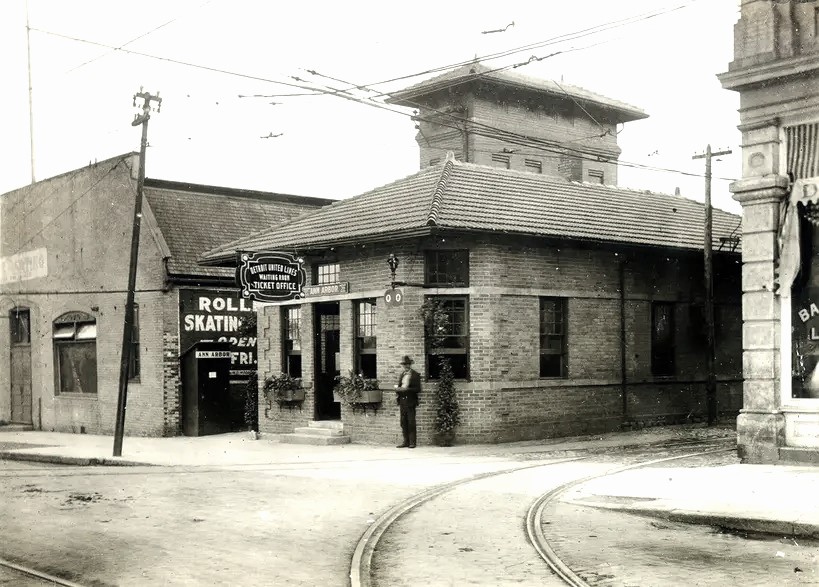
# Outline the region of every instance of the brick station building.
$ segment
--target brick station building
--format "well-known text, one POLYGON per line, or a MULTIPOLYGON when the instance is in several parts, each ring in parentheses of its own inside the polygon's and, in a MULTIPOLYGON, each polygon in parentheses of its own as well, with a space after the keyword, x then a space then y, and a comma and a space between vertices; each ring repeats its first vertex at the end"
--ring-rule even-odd
MULTIPOLYGON (((0 195, 0 421, 29 425, 39 429, 94 433, 112 433, 115 422, 138 155, 126 154, 0 195)), ((241 318, 253 315, 252 306, 238 297, 232 270, 198 265, 197 256, 220 243, 280 223, 329 203, 330 200, 149 179, 145 183, 136 290, 137 324, 131 339, 131 360, 125 433, 132 435, 179 435, 186 408, 181 399, 180 354, 198 340, 227 340, 231 353, 231 420, 234 427, 244 429, 242 414, 245 382, 256 373, 256 338, 236 335, 241 318)))
POLYGON ((741 0, 741 16, 734 29, 734 60, 719 78, 724 88, 739 92, 742 139, 742 178, 730 186, 736 200, 743 205, 743 335, 744 405, 737 421, 739 455, 748 463, 802 462, 819 463, 819 296, 819 244, 819 81, 819 1, 741 0))
MULTIPOLYGON (((202 256, 203 263, 231 265, 237 250, 292 252, 304 258, 311 287, 306 298, 263 306, 259 312, 259 379, 284 371, 302 378, 307 398, 297 405, 260 405, 260 430, 288 434, 315 421, 335 420, 355 442, 393 443, 399 437, 398 410, 392 392, 402 354, 413 357, 424 381, 418 413, 419 443, 433 441, 433 388, 437 372, 437 351, 451 358, 463 417, 455 438, 462 443, 508 441, 614 430, 624 426, 697 420, 705 417, 705 347, 702 242, 705 206, 683 197, 623 189, 612 185, 616 180, 616 132, 604 132, 620 122, 646 117, 640 110, 580 89, 501 72, 489 74, 474 64, 393 95, 395 102, 418 107, 422 169, 411 176, 309 214, 282 226, 219 247, 202 256), (333 376, 353 371, 378 379, 384 392, 381 405, 353 410, 332 400, 333 376), (449 320, 444 351, 430 349, 419 310, 429 297, 442 301, 449 320), (401 305, 387 304, 384 293, 390 283, 389 254, 400 259, 396 279, 405 283, 401 305), (504 130, 522 130, 552 150, 528 149, 502 138, 504 130), (461 125, 450 124, 453 111, 461 125)), ((739 216, 714 210, 717 396, 721 416, 733 417, 741 407, 740 254, 727 245, 739 229, 739 216)))

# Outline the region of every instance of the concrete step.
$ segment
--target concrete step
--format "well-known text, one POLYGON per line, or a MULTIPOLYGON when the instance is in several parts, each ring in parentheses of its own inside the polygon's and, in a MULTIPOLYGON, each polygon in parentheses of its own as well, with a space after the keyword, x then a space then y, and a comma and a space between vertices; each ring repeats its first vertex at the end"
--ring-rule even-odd
POLYGON ((308 427, 316 429, 326 429, 343 430, 344 425, 342 421, 338 420, 316 420, 308 422, 308 427))
POLYGON ((319 427, 296 427, 293 431, 297 434, 324 436, 341 436, 345 434, 342 429, 319 427))
POLYGON ((295 433, 291 434, 283 434, 280 441, 284 443, 296 444, 319 445, 334 445, 349 444, 351 441, 351 437, 347 435, 328 436, 316 434, 304 434, 295 433))
POLYGON ((804 464, 815 465, 819 464, 819 449, 815 448, 785 447, 781 447, 779 450, 779 456, 781 464, 804 464))

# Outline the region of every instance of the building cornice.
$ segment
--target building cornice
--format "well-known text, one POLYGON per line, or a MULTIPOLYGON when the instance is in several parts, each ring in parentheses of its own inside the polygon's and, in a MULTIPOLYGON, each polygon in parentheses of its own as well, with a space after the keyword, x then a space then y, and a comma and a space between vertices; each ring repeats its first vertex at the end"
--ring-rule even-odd
POLYGON ((739 69, 716 75, 725 89, 739 91, 754 88, 772 80, 782 81, 788 78, 806 77, 817 74, 819 70, 819 53, 812 53, 778 60, 739 69))

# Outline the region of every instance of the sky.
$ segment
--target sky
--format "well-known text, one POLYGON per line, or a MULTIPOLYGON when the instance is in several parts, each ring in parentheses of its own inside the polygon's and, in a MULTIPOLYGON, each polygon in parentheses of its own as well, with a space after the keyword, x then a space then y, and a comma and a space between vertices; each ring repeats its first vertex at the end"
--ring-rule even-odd
POLYGON ((715 75, 727 71, 733 54, 733 26, 739 17, 737 0, 692 0, 472 1, 392 3, 373 1, 274 2, 257 0, 143 0, 137 3, 104 0, 4 0, 0 5, 0 79, 4 80, 0 103, 4 115, 0 140, 0 194, 27 185, 32 179, 31 135, 36 181, 138 149, 141 129, 130 125, 137 111, 132 98, 141 88, 162 98, 161 109, 150 116, 146 174, 151 178, 318 197, 347 198, 419 171, 419 159, 411 108, 379 108, 386 94, 432 76, 431 70, 536 44, 540 44, 485 63, 496 68, 559 53, 513 70, 518 73, 570 83, 642 108, 650 118, 625 124, 618 136, 622 162, 671 170, 662 172, 622 166, 617 180, 621 187, 673 193, 703 201, 704 159, 691 160, 707 146, 734 152, 713 161, 712 201, 716 207, 740 213, 727 185, 741 175, 738 94, 722 89, 715 75), (348 93, 365 103, 328 95, 328 91, 366 85, 348 93), (30 28, 27 44, 26 13, 30 28))

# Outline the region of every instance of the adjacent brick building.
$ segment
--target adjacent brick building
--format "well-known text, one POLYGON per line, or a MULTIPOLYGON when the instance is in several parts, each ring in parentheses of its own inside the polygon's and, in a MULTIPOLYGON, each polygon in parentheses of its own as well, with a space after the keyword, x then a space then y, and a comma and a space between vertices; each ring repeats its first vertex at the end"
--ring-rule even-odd
MULTIPOLYGON (((0 195, 0 349, 11 349, 0 352, 0 421, 34 425, 37 429, 111 434, 115 421, 124 315, 138 155, 126 154, 0 195)), ((220 243, 291 219, 326 204, 328 200, 146 179, 136 291, 137 328, 133 335, 126 424, 127 435, 172 435, 180 433, 180 420, 185 409, 180 396, 180 353, 196 339, 230 338, 235 363, 231 368, 234 396, 243 393, 242 381, 255 374, 255 339, 235 335, 236 317, 252 315, 251 308, 240 304, 232 271, 197 265, 198 254, 220 243), (212 315, 215 326, 210 326, 200 314, 212 315)))
POLYGON ((742 0, 740 18, 734 29, 734 60, 719 78, 724 87, 740 93, 740 127, 742 134, 742 178, 731 186, 735 199, 743 205, 743 337, 744 405, 737 421, 739 453, 745 462, 768 463, 783 461, 819 462, 819 385, 817 367, 819 354, 815 305, 819 300, 819 273, 816 269, 819 186, 819 16, 819 1, 742 0))
MULTIPOLYGON (((307 215, 283 226, 218 247, 202 257, 205 263, 231 265, 237 250, 294 252, 305 259, 308 284, 328 287, 307 289, 306 298, 263 307, 259 314, 259 379, 284 371, 302 378, 307 393, 304 402, 260 405, 260 430, 285 434, 315 421, 337 420, 355 442, 392 443, 399 438, 398 411, 392 392, 402 354, 411 355, 425 380, 418 410, 419 443, 432 442, 434 405, 431 397, 441 353, 452 360, 463 417, 456 434, 459 442, 497 442, 613 430, 626 426, 699 420, 705 416, 705 346, 702 244, 704 206, 681 197, 617 188, 587 174, 599 164, 613 184, 618 150, 613 134, 603 133, 583 149, 554 129, 556 119, 570 131, 646 116, 637 109, 574 88, 572 94, 515 75, 512 83, 476 70, 442 76, 394 96, 397 103, 421 105, 421 172, 307 215), (473 112, 516 112, 509 118, 491 116, 496 133, 512 126, 553 142, 539 167, 515 163, 513 138, 498 134, 484 144, 472 139, 473 112), (378 379, 384 392, 381 404, 353 409, 332 401, 333 377, 353 371, 378 379), (447 317, 444 348, 432 349, 419 310, 428 298, 441 302, 447 317), (464 131, 434 134, 443 114, 424 112, 434 93, 436 112, 461 112, 461 99, 469 95, 468 115, 454 119, 464 131), (560 177, 557 168, 546 168, 557 150, 585 170, 582 176, 560 177), (386 303, 391 277, 386 259, 397 256, 402 304, 386 303), (539 126, 531 112, 555 111, 565 113, 539 126), (500 93, 471 92, 475 84, 489 83, 506 88, 500 93), (456 147, 450 140, 464 147, 429 164, 443 149, 456 147)), ((733 417, 741 407, 740 255, 729 245, 740 226, 739 216, 714 210, 718 405, 721 416, 733 417)))

